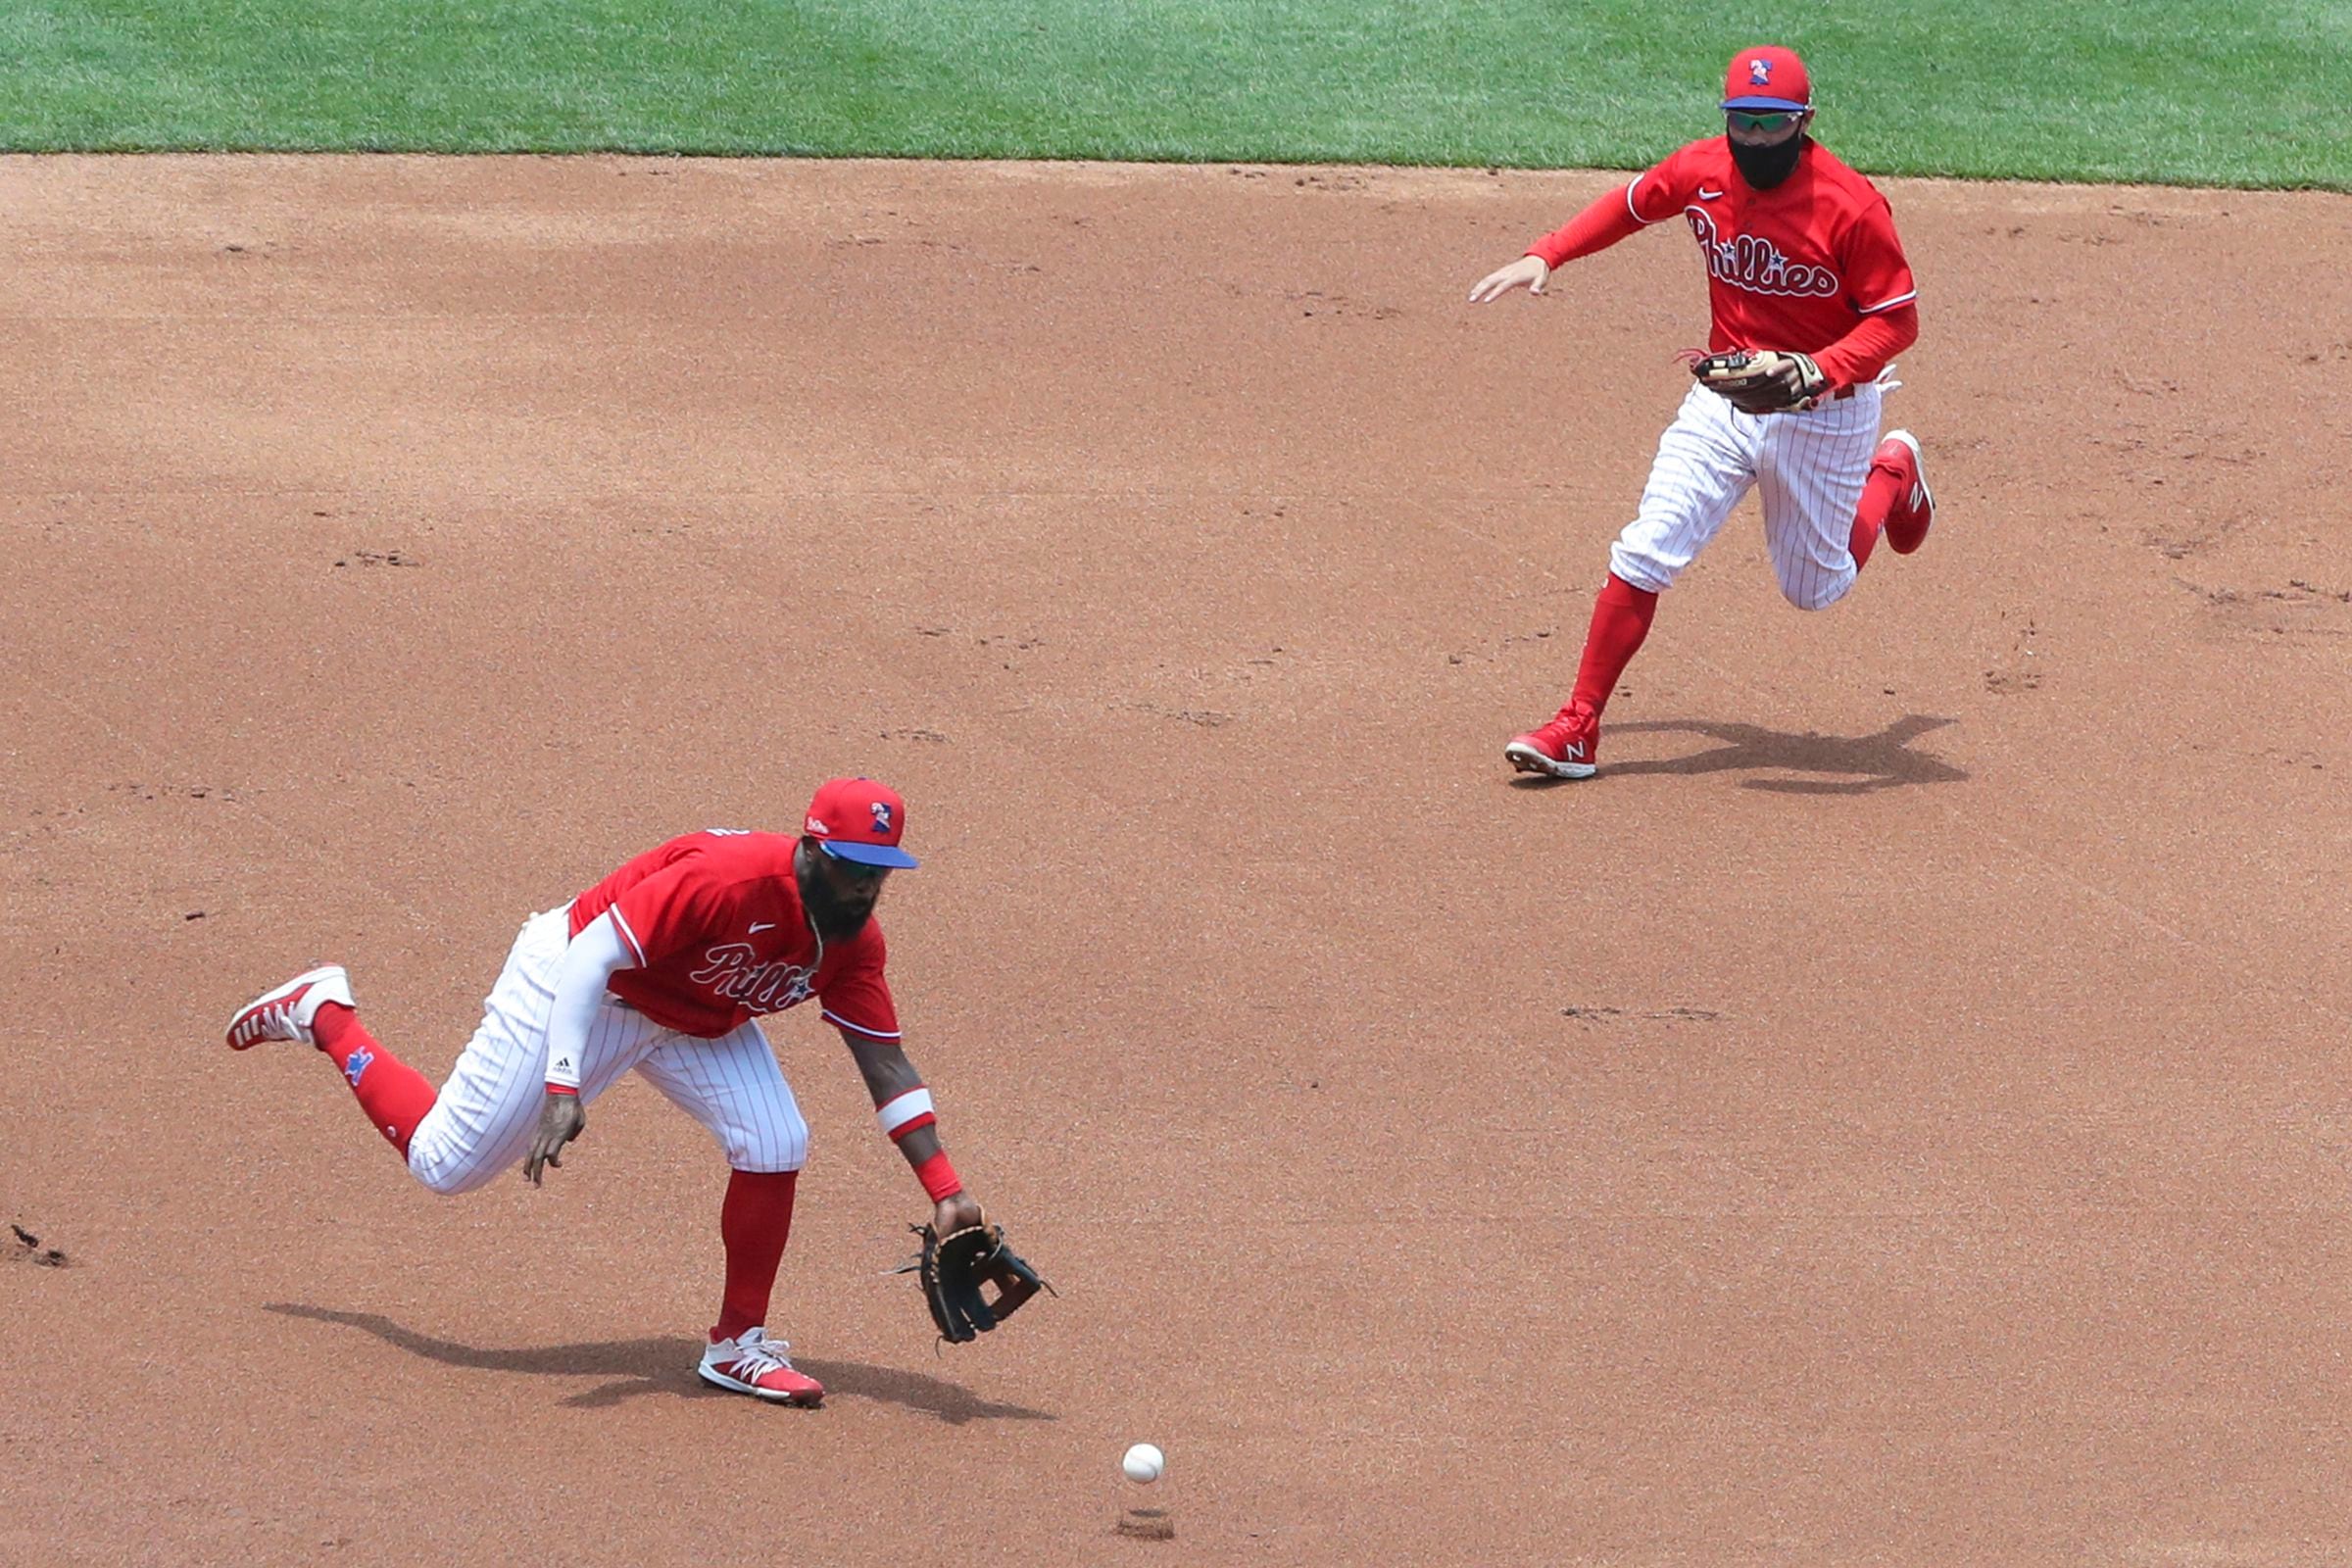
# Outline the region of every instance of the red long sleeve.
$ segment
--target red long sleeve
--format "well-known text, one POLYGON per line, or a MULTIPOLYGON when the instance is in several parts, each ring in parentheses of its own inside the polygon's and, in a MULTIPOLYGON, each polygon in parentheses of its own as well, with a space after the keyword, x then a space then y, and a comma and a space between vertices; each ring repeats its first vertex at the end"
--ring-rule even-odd
POLYGON ((1853 330, 1812 357, 1819 368, 1839 386, 1857 385, 1876 378, 1894 356, 1915 342, 1920 331, 1916 304, 1906 304, 1880 314, 1863 318, 1853 330))
MULTIPOLYGON (((1851 330, 1812 356, 1820 368, 1839 386, 1857 385, 1877 378, 1892 358, 1917 340, 1919 327, 1916 305, 1907 303, 1862 318, 1851 330)), ((1595 253, 1637 233, 1645 225, 1633 208, 1638 181, 1601 195, 1558 229, 1539 239, 1527 252, 1555 270, 1567 262, 1595 253)), ((1716 307, 1715 348, 1740 342, 1737 327, 1725 328, 1721 300, 1716 307)), ((1760 348, 1788 347, 1786 340, 1745 345, 1760 348)), ((1907 272, 1900 281, 1908 288, 1907 272)))
POLYGON ((1556 269, 1568 261, 1597 252, 1638 232, 1643 225, 1634 215, 1628 199, 1628 187, 1620 187, 1595 200, 1562 227, 1537 241, 1527 252, 1545 261, 1548 268, 1556 269))

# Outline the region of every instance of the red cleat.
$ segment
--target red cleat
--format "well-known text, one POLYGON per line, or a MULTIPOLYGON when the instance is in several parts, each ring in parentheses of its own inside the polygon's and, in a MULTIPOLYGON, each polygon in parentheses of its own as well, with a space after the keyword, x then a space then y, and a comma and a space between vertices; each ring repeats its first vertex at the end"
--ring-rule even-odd
POLYGON ((265 1040, 292 1041, 315 1047, 318 1044, 311 1028, 320 1007, 330 1003, 349 1007, 355 1005, 346 970, 337 964, 313 969, 248 1003, 232 1019, 225 1033, 231 1050, 243 1051, 265 1040))
POLYGON ((1883 536, 1894 552, 1907 555, 1921 548, 1934 518, 1935 502, 1924 476, 1924 466, 1919 442, 1909 431, 1899 429, 1888 432, 1874 455, 1874 466, 1886 468, 1898 476, 1905 487, 1886 517, 1883 536))
POLYGON ((1530 732, 1519 735, 1504 747, 1504 755, 1516 770, 1572 779, 1591 777, 1595 772, 1598 720, 1590 710, 1573 706, 1563 708, 1551 720, 1530 732))
POLYGON ((717 1341, 707 1348, 698 1370, 701 1377, 713 1386, 775 1402, 813 1406, 820 1402, 825 1392, 821 1383, 796 1370, 788 1359, 789 1343, 766 1338, 762 1327, 746 1328, 737 1339, 717 1341))

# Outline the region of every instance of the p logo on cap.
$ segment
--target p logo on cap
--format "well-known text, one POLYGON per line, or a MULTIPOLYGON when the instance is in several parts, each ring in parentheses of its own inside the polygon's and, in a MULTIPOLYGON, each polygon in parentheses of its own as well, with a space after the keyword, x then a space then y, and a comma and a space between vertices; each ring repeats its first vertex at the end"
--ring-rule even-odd
POLYGON ((1761 46, 1741 51, 1731 60, 1726 74, 1725 98, 1720 106, 1723 110, 1804 112, 1811 107, 1809 77, 1804 64, 1792 50, 1778 46, 1761 46))
POLYGON ((829 857, 854 863, 891 868, 913 868, 920 862, 900 847, 905 828, 906 808, 903 799, 886 785, 860 776, 831 779, 818 787, 805 816, 805 831, 829 857))

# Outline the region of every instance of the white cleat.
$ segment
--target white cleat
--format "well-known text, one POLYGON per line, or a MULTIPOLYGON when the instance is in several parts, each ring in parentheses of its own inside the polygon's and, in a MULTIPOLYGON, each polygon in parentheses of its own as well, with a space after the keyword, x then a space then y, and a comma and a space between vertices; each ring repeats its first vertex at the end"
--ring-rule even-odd
POLYGON ((311 1028, 320 1007, 329 1003, 355 1006, 346 969, 338 965, 327 965, 310 970, 253 1000, 234 1015, 225 1033, 229 1048, 241 1052, 263 1041, 292 1041, 315 1047, 318 1044, 311 1028))
POLYGON ((751 1327, 735 1339, 716 1342, 707 1347, 697 1371, 703 1380, 716 1387, 774 1402, 813 1406, 821 1401, 825 1391, 818 1381, 792 1367, 788 1342, 766 1338, 763 1327, 751 1327))

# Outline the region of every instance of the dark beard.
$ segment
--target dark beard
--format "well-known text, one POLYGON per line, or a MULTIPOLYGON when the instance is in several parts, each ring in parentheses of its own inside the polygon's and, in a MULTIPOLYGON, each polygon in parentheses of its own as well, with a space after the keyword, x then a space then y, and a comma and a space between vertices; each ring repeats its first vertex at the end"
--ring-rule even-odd
POLYGON ((1801 132, 1782 144, 1764 147, 1753 147, 1726 137, 1732 156, 1743 179, 1754 190, 1768 190, 1785 181, 1794 171, 1807 137, 1801 132))
POLYGON ((871 906, 854 906, 835 898, 816 875, 800 871, 795 875, 804 906, 816 932, 825 942, 841 942, 855 937, 871 918, 871 906))

